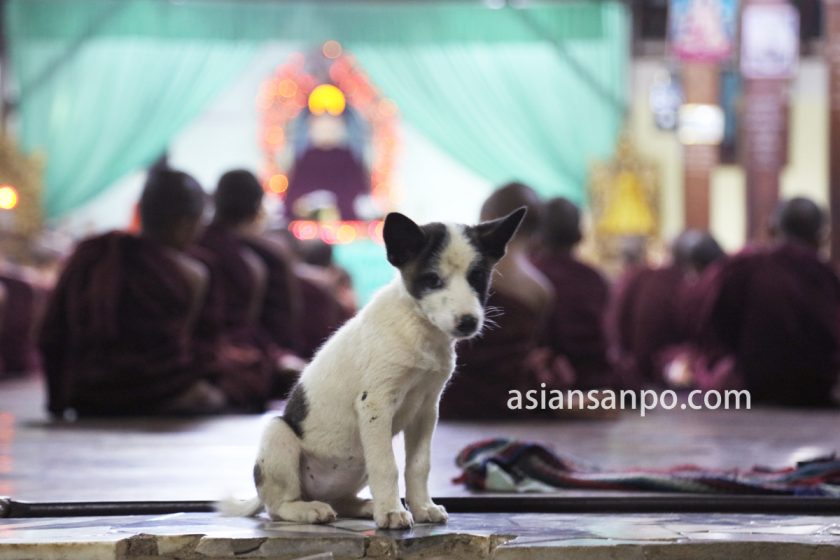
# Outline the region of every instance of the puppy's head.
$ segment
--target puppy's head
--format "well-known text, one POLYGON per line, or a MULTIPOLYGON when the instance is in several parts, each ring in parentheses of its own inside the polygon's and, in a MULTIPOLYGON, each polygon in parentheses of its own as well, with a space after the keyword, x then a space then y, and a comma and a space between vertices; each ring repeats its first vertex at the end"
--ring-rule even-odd
POLYGON ((418 303, 420 310, 433 325, 453 338, 468 338, 480 331, 484 323, 484 311, 493 267, 504 256, 508 242, 513 236, 526 212, 524 206, 502 218, 472 226, 436 223, 420 226, 400 213, 389 213, 385 220, 383 233, 388 261, 400 271, 403 282, 409 293, 418 303))

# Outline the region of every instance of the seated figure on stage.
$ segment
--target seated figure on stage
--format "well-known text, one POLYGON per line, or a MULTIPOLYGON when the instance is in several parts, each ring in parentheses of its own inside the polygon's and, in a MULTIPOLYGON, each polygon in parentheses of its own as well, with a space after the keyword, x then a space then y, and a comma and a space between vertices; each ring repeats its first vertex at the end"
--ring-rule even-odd
POLYGON ((39 342, 48 388, 48 409, 60 417, 70 408, 82 415, 113 415, 218 412, 229 404, 222 386, 231 381, 202 359, 193 334, 201 318, 208 285, 206 268, 184 252, 199 230, 205 195, 195 180, 182 172, 167 170, 149 174, 140 203, 142 231, 138 236, 114 231, 82 241, 69 259, 48 302, 39 342))
POLYGON ((619 281, 611 300, 607 314, 607 331, 609 338, 610 354, 623 386, 634 390, 647 385, 662 386, 667 384, 664 373, 666 367, 680 350, 692 337, 692 326, 697 320, 696 310, 691 302, 691 286, 703 269, 724 254, 711 235, 695 230, 687 230, 678 236, 672 244, 670 264, 660 267, 632 267, 619 281))
POLYGON ((543 334, 543 342, 556 353, 565 356, 575 372, 575 386, 580 389, 605 388, 614 384, 613 373, 607 358, 607 346, 604 328, 605 315, 609 297, 609 287, 604 277, 597 270, 575 258, 574 249, 582 238, 579 209, 565 198, 556 198, 544 203, 542 224, 534 257, 534 263, 551 282, 555 296, 543 334))
POLYGON ((539 390, 542 382, 550 389, 565 389, 574 383, 573 375, 565 359, 556 356, 550 348, 539 346, 540 336, 553 302, 554 292, 549 281, 529 260, 529 245, 540 224, 541 201, 536 193, 527 185, 512 183, 497 190, 487 199, 481 210, 481 221, 500 218, 522 206, 528 209, 518 231, 508 245, 506 255, 498 262, 491 286, 487 306, 487 323, 479 336, 459 344, 456 370, 440 404, 440 414, 444 418, 481 419, 524 418, 528 415, 547 414, 539 411, 510 410, 507 405, 511 390, 539 390))
POLYGON ((838 365, 840 306, 840 282, 834 269, 820 258, 818 249, 826 233, 826 218, 822 210, 812 201, 802 198, 794 198, 780 204, 771 219, 772 243, 765 247, 747 249, 710 272, 705 289, 702 320, 700 332, 732 360, 735 371, 751 394, 752 402, 764 402, 785 405, 816 406, 832 404, 832 391, 838 380, 838 365))

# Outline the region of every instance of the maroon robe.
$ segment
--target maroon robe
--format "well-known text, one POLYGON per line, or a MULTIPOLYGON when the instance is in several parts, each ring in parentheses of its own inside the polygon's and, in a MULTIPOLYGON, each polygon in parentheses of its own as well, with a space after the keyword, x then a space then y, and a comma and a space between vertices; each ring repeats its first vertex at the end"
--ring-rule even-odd
POLYGON ((343 220, 356 220, 355 201, 358 196, 370 194, 370 180, 362 162, 347 147, 338 147, 326 149, 311 147, 294 164, 287 193, 286 207, 293 210, 297 200, 316 191, 325 190, 333 193, 336 198, 336 206, 343 220))
POLYGON ((325 274, 316 268, 302 265, 296 273, 296 279, 302 303, 303 311, 297 326, 299 343, 298 350, 302 358, 310 359, 325 341, 353 315, 342 306, 335 294, 331 291, 331 287, 325 274))
POLYGON ((48 388, 48 409, 59 415, 69 408, 74 408, 81 414, 125 414, 153 412, 201 379, 213 379, 215 375, 196 366, 190 336, 185 327, 185 318, 190 310, 192 296, 187 280, 177 273, 178 267, 157 243, 143 238, 115 232, 84 240, 67 262, 48 304, 39 340, 48 388))
POLYGON ((451 419, 524 419, 535 416, 544 416, 551 413, 546 411, 510 410, 507 405, 511 390, 527 391, 541 389, 540 383, 546 383, 546 390, 567 388, 564 380, 553 378, 551 372, 534 364, 533 355, 539 351, 537 344, 543 325, 543 317, 524 302, 515 297, 496 292, 489 297, 488 306, 499 307, 501 314, 493 317, 498 326, 486 327, 481 336, 459 343, 457 347, 457 367, 452 379, 444 392, 440 407, 440 417, 451 419))
MULTIPOLYGON (((261 412, 274 393, 273 365, 270 354, 270 344, 255 340, 256 336, 253 332, 243 330, 232 332, 226 320, 226 301, 217 257, 203 248, 195 246, 189 249, 189 254, 203 263, 209 271, 207 292, 202 309, 193 331, 194 348, 197 361, 212 371, 222 372, 214 382, 223 391, 234 408, 242 412, 261 412)), ((284 385, 278 390, 285 393, 288 388, 284 385)))
POLYGON ((257 327, 247 316, 249 304, 252 299, 256 281, 242 254, 245 244, 239 237, 225 228, 215 225, 210 225, 204 231, 196 244, 214 256, 211 271, 214 281, 220 285, 223 296, 222 304, 222 325, 231 331, 253 330, 257 327))
POLYGON ((733 357, 735 368, 750 391, 754 402, 767 402, 786 405, 826 405, 831 403, 830 393, 838 378, 838 365, 840 305, 840 281, 834 271, 820 259, 814 248, 786 242, 767 249, 745 251, 731 258, 711 273, 700 332, 708 343, 719 345, 733 357))
POLYGON ((243 242, 257 254, 266 266, 268 272, 265 299, 259 318, 260 325, 269 338, 278 346, 296 352, 300 345, 299 336, 295 327, 300 319, 302 308, 300 298, 300 289, 294 275, 292 263, 269 239, 247 239, 243 242))
POLYGON ((36 299, 38 294, 32 284, 24 279, 12 274, 0 274, 0 283, 5 289, 7 295, 2 327, 0 327, 0 377, 33 372, 39 367, 34 338, 34 334, 36 315, 36 299))
POLYGON ((582 389, 605 388, 614 384, 613 373, 607 358, 607 346, 604 324, 609 295, 609 287, 601 273, 567 253, 544 252, 534 257, 534 263, 549 280, 555 291, 554 304, 550 312, 542 340, 556 353, 564 355, 575 370, 577 387, 582 389))
POLYGON ((610 338, 611 352, 624 387, 636 389, 646 384, 663 384, 661 368, 663 356, 669 348, 685 342, 687 335, 684 331, 681 316, 681 295, 684 288, 684 272, 674 265, 663 268, 636 268, 627 272, 617 286, 607 314, 608 332, 610 338))
POLYGON ((280 368, 280 360, 284 355, 295 352, 296 348, 278 344, 278 340, 299 346, 294 328, 285 322, 291 318, 282 309, 278 312, 278 306, 291 310, 291 287, 281 285, 288 282, 286 264, 275 255, 270 255, 267 247, 259 246, 258 250, 254 250, 257 244, 247 242, 243 237, 217 225, 211 225, 204 231, 197 244, 200 251, 195 253, 210 269, 211 285, 215 287, 211 292, 211 303, 218 311, 216 318, 222 338, 243 352, 242 356, 258 360, 251 365, 263 373, 251 379, 241 379, 245 386, 255 390, 259 387, 271 387, 267 391, 278 397, 284 397, 296 379, 280 368), (266 293, 256 320, 247 315, 257 282, 243 255, 248 250, 253 251, 266 266, 268 274, 266 281, 266 293), (267 315, 273 323, 263 322, 267 315))

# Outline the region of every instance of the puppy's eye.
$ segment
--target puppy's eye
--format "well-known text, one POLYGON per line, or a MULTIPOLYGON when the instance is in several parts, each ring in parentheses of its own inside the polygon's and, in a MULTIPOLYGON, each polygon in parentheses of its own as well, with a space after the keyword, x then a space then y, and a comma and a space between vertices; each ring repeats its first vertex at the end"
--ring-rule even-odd
POLYGON ((443 287, 443 281, 440 276, 434 273, 425 273, 419 277, 418 281, 422 288, 427 289, 438 289, 443 287))

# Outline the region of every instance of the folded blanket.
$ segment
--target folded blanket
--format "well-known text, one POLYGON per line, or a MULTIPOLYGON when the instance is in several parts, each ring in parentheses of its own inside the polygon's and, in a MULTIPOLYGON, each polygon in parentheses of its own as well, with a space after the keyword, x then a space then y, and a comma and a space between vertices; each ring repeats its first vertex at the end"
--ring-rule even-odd
POLYGON ((721 494, 840 496, 840 461, 833 455, 799 463, 794 467, 779 469, 756 467, 747 470, 735 469, 711 469, 690 465, 679 465, 665 469, 634 468, 617 470, 605 470, 558 456, 541 444, 507 439, 487 439, 469 445, 458 454, 455 462, 464 472, 453 482, 465 484, 469 489, 497 492, 555 492, 562 489, 579 489, 721 494))

